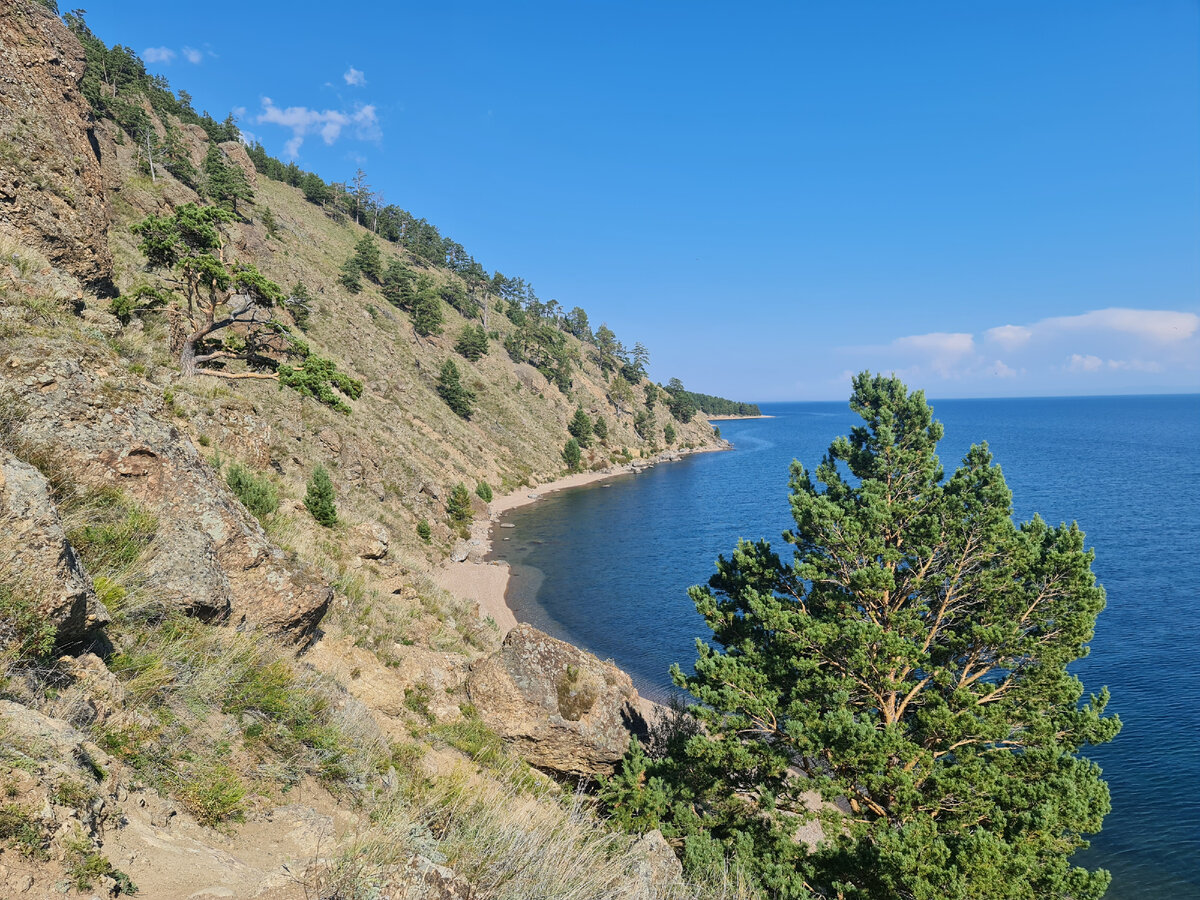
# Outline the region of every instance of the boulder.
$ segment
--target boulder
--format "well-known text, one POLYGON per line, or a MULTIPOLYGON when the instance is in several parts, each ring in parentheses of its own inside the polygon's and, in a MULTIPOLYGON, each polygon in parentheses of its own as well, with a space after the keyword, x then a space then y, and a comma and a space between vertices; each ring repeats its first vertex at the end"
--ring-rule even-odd
POLYGON ((471 885, 452 870, 420 854, 414 854, 403 868, 399 876, 392 879, 384 890, 382 895, 392 897, 396 900, 473 900, 476 894, 471 885))
POLYGON ((645 733, 646 724, 638 710, 638 696, 629 676, 610 662, 601 662, 593 655, 522 623, 508 633, 500 650, 473 665, 467 683, 468 695, 486 724, 511 744, 530 765, 562 775, 587 778, 611 774, 628 747, 630 733, 645 733))
POLYGON ((645 888, 644 896, 655 897, 672 895, 673 890, 681 886, 683 871, 681 863, 660 831, 655 829, 642 836, 633 847, 634 852, 641 857, 633 872, 634 879, 645 888))
POLYGON ((351 529, 350 538, 352 547, 356 556, 363 559, 383 559, 389 553, 390 535, 386 528, 376 522, 364 522, 351 529))
POLYGON ((144 572, 148 596, 206 620, 256 625, 299 641, 308 640, 332 598, 332 589, 303 564, 289 558, 269 540, 258 522, 236 501, 214 469, 168 419, 160 397, 140 378, 109 377, 96 359, 72 361, 79 348, 51 339, 30 344, 28 357, 0 369, 0 392, 7 388, 29 411, 16 426, 14 437, 26 446, 50 450, 68 477, 82 488, 115 488, 157 518, 157 531, 148 549, 144 572), (57 389, 47 392, 36 388, 42 375, 53 376, 57 389))
POLYGON ((91 643, 111 617, 95 595, 91 580, 66 536, 46 480, 37 469, 0 449, 0 575, 10 588, 35 601, 37 614, 56 627, 59 647, 72 647, 91 643))

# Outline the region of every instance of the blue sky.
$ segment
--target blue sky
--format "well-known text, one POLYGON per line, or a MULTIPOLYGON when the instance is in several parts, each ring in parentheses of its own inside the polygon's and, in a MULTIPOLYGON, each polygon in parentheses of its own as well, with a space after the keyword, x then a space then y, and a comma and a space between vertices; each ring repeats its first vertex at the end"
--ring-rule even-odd
POLYGON ((1200 10, 1193 0, 1109 2, 616 3, 357 3, 344 8, 210 1, 202 4, 99 0, 88 5, 89 25, 105 41, 127 44, 219 119, 231 110, 268 151, 338 181, 360 166, 385 199, 431 220, 490 269, 529 279, 542 298, 583 307, 627 344, 646 343, 655 380, 679 377, 692 389, 752 400, 845 399, 851 371, 896 371, 934 397, 1200 391, 1200 10))

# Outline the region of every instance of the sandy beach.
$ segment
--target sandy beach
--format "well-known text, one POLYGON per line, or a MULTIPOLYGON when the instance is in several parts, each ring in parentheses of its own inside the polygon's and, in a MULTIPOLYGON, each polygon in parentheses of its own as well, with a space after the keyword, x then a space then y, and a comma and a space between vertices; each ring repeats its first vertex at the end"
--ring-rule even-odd
POLYGON ((696 450, 671 451, 647 460, 636 460, 628 465, 570 475, 538 486, 522 488, 502 496, 495 497, 489 505, 489 517, 473 523, 471 534, 472 553, 465 559, 458 562, 448 559, 432 573, 435 582, 450 593, 477 605, 480 618, 492 618, 503 635, 516 626, 517 620, 505 600, 510 575, 509 566, 502 562, 483 562, 483 558, 492 548, 494 529, 503 527, 502 516, 513 509, 534 503, 546 495, 558 491, 619 477, 628 477, 654 465, 672 462, 692 453, 711 452, 728 448, 715 447, 696 450))
POLYGON ((707 416, 706 420, 710 422, 719 421, 746 420, 749 419, 768 419, 775 418, 775 416, 763 414, 758 415, 715 415, 707 416))

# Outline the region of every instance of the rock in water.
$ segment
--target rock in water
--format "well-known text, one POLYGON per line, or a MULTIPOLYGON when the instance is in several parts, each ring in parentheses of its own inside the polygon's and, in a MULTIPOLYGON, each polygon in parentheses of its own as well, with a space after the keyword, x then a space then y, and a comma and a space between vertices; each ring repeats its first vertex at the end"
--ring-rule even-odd
POLYGON ((628 675, 609 662, 602 662, 589 653, 551 637, 527 624, 520 624, 508 633, 500 650, 475 664, 468 679, 468 695, 488 726, 510 743, 530 765, 563 775, 589 777, 611 773, 628 748, 630 732, 643 733, 647 726, 637 708, 638 695, 628 675))

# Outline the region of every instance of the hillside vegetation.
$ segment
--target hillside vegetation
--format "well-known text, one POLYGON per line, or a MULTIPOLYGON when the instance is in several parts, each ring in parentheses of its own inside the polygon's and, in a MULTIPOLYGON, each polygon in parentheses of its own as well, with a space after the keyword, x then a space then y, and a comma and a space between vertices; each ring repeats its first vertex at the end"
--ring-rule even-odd
MULTIPOLYGON (((238 140, 234 124, 197 113, 125 48, 105 46, 74 13, 61 22, 44 3, 16 0, 0 16, 0 441, 0 782, 0 893, 80 893, 294 897, 459 896, 692 897, 747 896, 737 874, 716 869, 688 883, 660 834, 637 839, 610 829, 550 761, 532 769, 501 734, 506 718, 468 686, 487 660, 496 683, 515 684, 502 667, 502 630, 471 603, 437 588, 433 576, 449 555, 475 554, 493 495, 531 488, 573 470, 605 471, 723 445, 697 411, 645 376, 646 349, 626 349, 608 329, 537 295, 523 279, 486 272, 431 225, 406 213, 347 201, 356 194, 303 172, 299 178, 238 140)), ((565 645, 556 649, 548 694, 569 716, 549 716, 576 741, 601 714, 617 724, 591 777, 610 771, 628 739, 619 715, 638 703, 628 686, 611 692, 620 709, 600 709, 597 685, 624 681, 565 645)))

